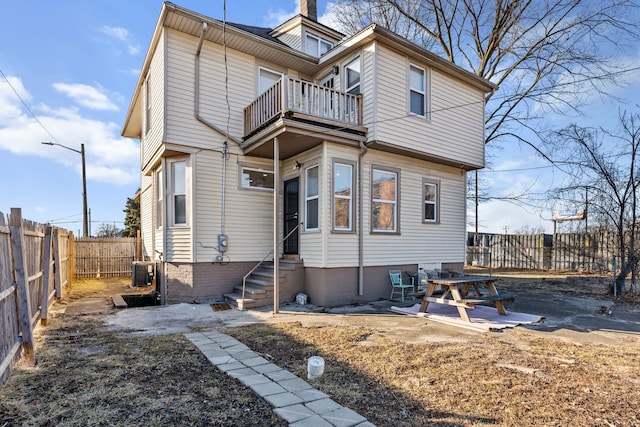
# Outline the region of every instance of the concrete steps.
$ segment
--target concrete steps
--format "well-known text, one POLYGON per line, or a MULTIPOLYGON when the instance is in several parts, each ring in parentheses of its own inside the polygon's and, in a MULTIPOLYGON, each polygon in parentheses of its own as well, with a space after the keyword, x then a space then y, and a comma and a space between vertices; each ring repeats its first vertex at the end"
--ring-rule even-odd
MULTIPOLYGON (((224 295, 225 299, 227 303, 240 309, 249 308, 254 308, 273 305, 274 295, 274 267, 273 262, 265 262, 246 279, 245 296, 243 300, 242 295, 242 284, 235 286, 233 292, 224 295)), ((296 268, 295 263, 287 260, 280 260, 279 265, 279 283, 282 284, 286 283, 287 277, 287 271, 295 271, 296 268)))

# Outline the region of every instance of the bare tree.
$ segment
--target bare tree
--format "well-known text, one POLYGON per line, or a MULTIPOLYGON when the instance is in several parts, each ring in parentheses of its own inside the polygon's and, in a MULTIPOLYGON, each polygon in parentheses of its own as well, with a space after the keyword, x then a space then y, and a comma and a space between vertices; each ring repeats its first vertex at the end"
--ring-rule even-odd
POLYGON ((336 0, 334 7, 336 24, 346 33, 353 34, 371 23, 377 23, 444 57, 470 71, 499 85, 498 92, 487 96, 485 143, 516 140, 527 144, 548 160, 548 155, 536 136, 542 137, 541 119, 549 110, 579 112, 585 95, 590 91, 604 92, 609 85, 622 83, 624 66, 615 59, 619 50, 625 47, 624 41, 631 42, 638 39, 637 13, 639 6, 636 0, 336 0))
POLYGON ((630 114, 624 113, 620 115, 618 130, 611 131, 601 128, 585 128, 572 125, 556 133, 555 146, 559 153, 567 153, 561 163, 570 170, 573 182, 555 190, 557 196, 565 201, 573 199, 581 200, 586 191, 589 195, 587 216, 599 220, 600 227, 612 227, 617 234, 620 271, 616 278, 616 291, 620 293, 624 292, 624 281, 631 272, 634 288, 639 260, 635 240, 638 223, 638 192, 640 188, 640 114, 630 114))
POLYGON ((122 232, 123 231, 113 224, 103 223, 99 227, 96 233, 96 237, 110 238, 115 237, 120 237, 122 232))

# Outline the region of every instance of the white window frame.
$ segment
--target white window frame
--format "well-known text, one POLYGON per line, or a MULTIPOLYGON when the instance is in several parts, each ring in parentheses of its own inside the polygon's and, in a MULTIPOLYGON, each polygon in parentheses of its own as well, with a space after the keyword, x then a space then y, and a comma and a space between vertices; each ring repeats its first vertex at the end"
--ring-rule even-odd
POLYGON ((337 159, 333 160, 332 187, 332 204, 333 208, 332 223, 332 230, 335 232, 354 232, 354 211, 353 207, 355 182, 354 180, 355 176, 355 166, 354 162, 337 159), (339 167, 346 167, 349 171, 349 195, 339 194, 336 191, 336 183, 338 182, 336 175, 339 167), (337 226, 336 221, 337 210, 336 203, 339 200, 348 200, 348 210, 347 214, 348 222, 348 227, 341 227, 337 226))
POLYGON ((360 55, 348 61, 343 67, 344 83, 344 91, 351 94, 361 94, 362 72, 362 67, 360 55), (353 84, 350 86, 348 86, 349 82, 348 81, 348 70, 351 65, 356 63, 358 64, 358 71, 359 75, 357 84, 353 84), (357 88, 357 92, 353 91, 357 88))
POLYGON ((267 191, 272 192, 274 189, 274 170, 253 166, 246 166, 242 165, 240 169, 240 180, 239 187, 245 189, 249 190, 262 191, 267 191), (247 181, 245 178, 245 171, 257 172, 258 174, 267 175, 271 175, 271 187, 259 186, 251 186, 251 180, 247 181))
POLYGON ((434 224, 440 224, 440 190, 441 184, 439 180, 436 180, 427 178, 423 178, 422 194, 423 204, 422 210, 423 212, 422 217, 423 223, 434 224), (432 187, 433 189, 434 201, 427 200, 427 186, 432 187), (434 218, 432 220, 431 218, 427 219, 427 205, 432 205, 433 207, 434 218))
POLYGON ((263 93, 277 82, 277 80, 281 79, 284 73, 262 66, 258 66, 258 74, 257 79, 258 77, 257 88, 257 95, 261 95, 263 93), (262 72, 271 74, 275 77, 276 75, 280 77, 267 87, 262 88, 261 83, 262 85, 262 72))
POLYGON ((373 165, 371 169, 371 179, 370 183, 371 199, 371 233, 388 234, 400 234, 400 192, 400 170, 398 169, 382 166, 373 165), (394 199, 390 199, 374 198, 374 177, 377 172, 394 175, 394 199), (374 221, 374 212, 377 204, 391 205, 393 208, 393 225, 392 229, 383 229, 375 228, 374 221))
POLYGON ((304 41, 305 43, 304 52, 309 54, 315 57, 320 57, 330 50, 334 47, 333 43, 313 33, 306 32, 304 41), (323 47, 327 48, 323 51, 323 47))
POLYGON ((407 80, 408 78, 408 112, 413 115, 420 117, 429 118, 429 104, 428 100, 429 86, 428 70, 415 64, 409 63, 407 80), (422 96, 422 103, 423 113, 415 112, 412 109, 412 94, 414 93, 422 96), (411 74, 414 69, 422 74, 422 88, 413 87, 411 83, 411 74))
POLYGON ((305 231, 318 231, 320 228, 320 202, 319 198, 320 188, 320 169, 318 163, 309 167, 305 168, 305 175, 304 173, 305 181, 305 231), (315 168, 317 172, 316 183, 316 194, 309 194, 309 182, 310 184, 309 175, 309 171, 315 168), (310 227, 309 215, 311 212, 310 203, 316 200, 316 209, 317 227, 310 227))
POLYGON ((186 158, 180 158, 178 159, 172 159, 167 161, 167 169, 169 173, 168 180, 168 190, 169 198, 168 202, 169 210, 168 208, 170 222, 173 227, 183 227, 189 225, 189 199, 188 195, 189 191, 188 178, 188 163, 186 158), (178 220, 176 213, 176 204, 175 199, 180 196, 184 196, 184 222, 178 220), (184 169, 183 184, 183 188, 176 188, 176 182, 175 167, 180 164, 184 169))
POLYGON ((155 217, 156 215, 155 228, 158 229, 162 229, 164 222, 164 199, 165 189, 163 177, 163 170, 161 166, 155 171, 154 182, 156 188, 155 203, 155 217))

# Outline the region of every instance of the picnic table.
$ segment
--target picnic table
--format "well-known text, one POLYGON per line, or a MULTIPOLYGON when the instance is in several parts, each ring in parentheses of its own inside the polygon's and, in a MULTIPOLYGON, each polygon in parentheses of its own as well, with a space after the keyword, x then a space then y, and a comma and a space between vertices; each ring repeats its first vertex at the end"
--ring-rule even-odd
POLYGON ((466 309, 474 309, 477 304, 494 304, 499 314, 506 315, 503 303, 505 301, 513 301, 515 296, 511 294, 499 294, 495 286, 496 279, 492 277, 478 276, 461 276, 463 277, 439 278, 432 278, 428 279, 428 285, 420 307, 419 312, 426 312, 429 304, 431 302, 456 306, 461 318, 467 322, 471 322, 466 309), (437 298, 434 293, 439 285, 444 288, 443 294, 437 298), (488 295, 484 294, 481 290, 481 286, 487 287, 488 295), (469 295, 469 292, 473 289, 475 295, 469 295))

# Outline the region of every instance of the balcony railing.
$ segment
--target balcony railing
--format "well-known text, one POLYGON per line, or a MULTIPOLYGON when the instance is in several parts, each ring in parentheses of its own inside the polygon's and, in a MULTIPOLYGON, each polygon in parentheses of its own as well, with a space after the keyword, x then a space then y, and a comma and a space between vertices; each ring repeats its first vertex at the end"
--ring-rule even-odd
POLYGON ((314 120, 324 124, 353 128, 362 126, 362 96, 349 94, 305 81, 284 76, 245 108, 245 136, 250 135, 255 131, 275 118, 283 114, 300 115, 305 115, 307 120, 314 120))

